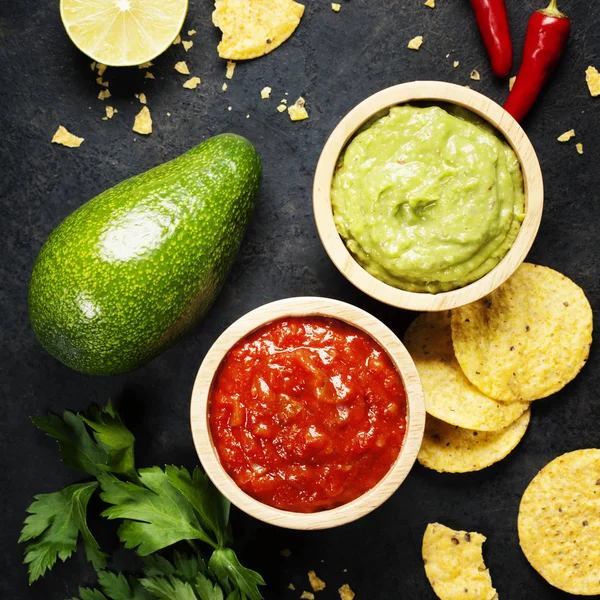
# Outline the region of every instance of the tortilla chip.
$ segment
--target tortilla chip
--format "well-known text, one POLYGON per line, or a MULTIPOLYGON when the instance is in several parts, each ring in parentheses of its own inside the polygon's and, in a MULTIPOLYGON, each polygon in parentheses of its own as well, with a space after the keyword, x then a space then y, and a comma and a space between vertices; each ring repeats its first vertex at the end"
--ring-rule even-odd
POLYGON ((189 79, 185 82, 184 81, 183 87, 187 89, 196 89, 201 82, 201 78, 196 76, 189 79))
POLYGON ((558 136, 557 141, 562 142, 566 142, 575 137, 575 131, 576 130, 572 129, 558 136))
POLYGON ((191 48, 193 46, 194 42, 190 40, 188 41, 184 41, 186 40, 182 41, 182 46, 183 46, 185 51, 188 52, 191 48))
POLYGON ((509 78, 509 91, 512 91, 513 88, 516 80, 516 76, 513 76, 509 78))
POLYGON ((555 459, 544 467, 529 484, 521 500, 518 518, 518 531, 521 548, 533 568, 550 584, 570 594, 585 595, 600 595, 600 449, 584 449, 567 453, 555 459))
POLYGON ((458 68, 460 64, 461 63, 457 60, 456 59, 453 63, 453 67, 456 68, 458 68))
POLYGON ((101 90, 98 95, 98 99, 103 100, 104 100, 111 97, 111 94, 109 90, 107 89, 103 90, 101 90))
POLYGON ((340 600, 354 600, 355 596, 355 594, 348 584, 344 584, 338 589, 339 597, 340 595, 340 600))
POLYGON ((181 42, 181 36, 178 34, 174 40, 172 44, 173 45, 179 45, 181 42))
POLYGON ((412 50, 419 50, 422 44, 424 39, 422 35, 413 38, 409 41, 407 47, 412 50))
POLYGON ((146 71, 144 78, 147 79, 155 79, 155 77, 150 71, 146 71))
POLYGON ((152 121, 151 117, 150 112, 147 106, 144 106, 138 114, 136 115, 133 130, 135 132, 143 135, 147 135, 152 133, 152 121))
POLYGON ((80 147, 83 142, 84 142, 84 138, 79 137, 72 134, 62 125, 58 127, 51 141, 53 143, 59 144, 71 148, 75 148, 80 147))
POLYGON ((137 66, 138 69, 147 69, 154 65, 155 64, 150 61, 145 62, 137 66))
POLYGON ((114 107, 110 106, 106 105, 108 106, 105 106, 105 112, 107 119, 112 119, 112 118, 118 111, 114 107))
POLYGON ((137 96, 141 104, 147 104, 147 99, 145 93, 141 93, 138 95, 137 96))
POLYGON ((107 68, 107 66, 106 64, 98 63, 97 66, 97 73, 99 77, 103 76, 107 68))
POLYGON ((185 61, 180 61, 175 64, 174 69, 181 74, 187 75, 191 74, 190 73, 189 69, 185 61))
POLYGON ((308 571, 308 577, 311 587, 314 592, 321 591, 326 588, 326 583, 322 580, 316 575, 315 571, 308 571))
POLYGON ((218 47, 219 57, 236 60, 244 60, 260 57, 272 51, 289 38, 298 26, 304 11, 305 6, 291 0, 215 0, 215 9, 212 16, 214 25, 223 31, 223 37, 218 47))
POLYGON ((600 74, 595 67, 590 65, 586 71, 586 80, 588 87, 591 96, 595 97, 600 95, 600 74))
POLYGON ((526 410, 518 419, 502 430, 495 432, 479 432, 450 425, 427 415, 424 438, 418 457, 419 463, 427 468, 440 472, 461 473, 477 471, 490 466, 506 457, 519 443, 526 431, 530 420, 530 410, 526 410))
POLYGON ((332 2, 331 7, 334 12, 339 12, 341 9, 341 4, 337 3, 333 3, 332 2))
POLYGON ((187 33, 189 37, 193 36, 198 32, 194 29, 191 29, 190 31, 189 29, 187 33))
POLYGON ((313 593, 312 592, 304 591, 303 591, 300 597, 300 600, 315 600, 315 597, 313 593))
POLYGON ((454 355, 452 340, 449 310, 435 313, 423 313, 414 320, 405 334, 404 343, 415 363, 423 386, 427 412, 438 419, 459 427, 479 431, 498 431, 516 420, 529 406, 528 402, 514 403, 504 403, 491 399, 478 390, 465 376, 454 355))
POLYGON ((435 0, 426 0, 424 4, 426 6, 433 9, 434 7, 435 9, 435 0))
POLYGON ((277 106, 277 110, 281 113, 286 111, 287 107, 284 103, 281 104, 277 106))
POLYGON ((233 61, 228 60, 227 62, 226 71, 226 78, 231 80, 233 77, 236 65, 237 64, 233 61))
POLYGON ((492 398, 505 401, 531 401, 545 397, 560 390, 578 374, 588 358, 592 337, 593 319, 591 307, 583 291, 568 278, 550 268, 524 263, 507 282, 483 299, 452 311, 452 337, 456 357, 466 377, 484 393, 492 398))
POLYGON ((293 105, 288 108, 288 112, 291 120, 294 121, 298 121, 308 119, 309 117, 308 113, 305 107, 305 101, 303 97, 299 97, 293 105))
POLYGON ((493 600, 497 598, 496 591, 492 585, 490 574, 483 560, 482 547, 487 538, 478 532, 456 531, 438 523, 428 524, 423 537, 422 552, 426 575, 436 595, 442 600, 493 600))
POLYGON ((269 99, 271 94, 272 88, 268 86, 265 86, 261 91, 261 98, 264 99, 269 99))
POLYGON ((576 149, 578 153, 578 154, 582 155, 584 153, 583 148, 583 144, 581 143, 577 143, 576 145, 576 149))
POLYGON ((481 78, 481 77, 479 73, 476 69, 473 69, 470 74, 470 78, 475 81, 479 81, 481 78))

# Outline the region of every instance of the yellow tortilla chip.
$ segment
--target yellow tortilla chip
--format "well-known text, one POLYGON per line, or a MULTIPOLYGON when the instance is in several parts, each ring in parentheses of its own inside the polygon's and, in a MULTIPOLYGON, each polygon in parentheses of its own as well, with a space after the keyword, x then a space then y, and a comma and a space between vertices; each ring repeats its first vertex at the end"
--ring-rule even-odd
POLYGON ((190 73, 189 69, 185 61, 180 61, 175 64, 174 69, 181 74, 187 75, 191 74, 190 73))
POLYGON ((334 12, 339 12, 341 9, 341 4, 337 3, 333 3, 332 2, 331 7, 334 12))
POLYGON ((118 111, 114 107, 110 106, 107 105, 105 108, 105 112, 107 120, 108 119, 112 119, 112 118, 118 111))
POLYGON ((566 142, 576 136, 574 128, 558 136, 557 141, 562 142, 566 142))
POLYGON ((521 548, 533 568, 550 584, 570 594, 585 595, 600 595, 600 449, 585 449, 567 453, 555 459, 544 467, 529 484, 521 500, 518 518, 518 531, 521 548))
POLYGON ((51 141, 53 143, 59 144, 71 148, 75 148, 80 147, 83 142, 84 142, 84 138, 79 137, 72 134, 62 125, 58 127, 51 141))
POLYGON ((470 74, 470 78, 475 81, 479 81, 481 78, 481 77, 479 73, 476 69, 473 69, 470 74))
POLYGON ((495 432, 479 432, 450 425, 427 415, 424 438, 418 457, 419 463, 427 468, 441 472, 460 473, 477 471, 490 466, 506 457, 519 443, 526 431, 530 420, 530 410, 526 410, 518 419, 502 430, 495 432))
POLYGON ((497 431, 507 426, 518 418, 530 406, 527 402, 503 403, 489 398, 470 383, 462 371, 454 355, 452 340, 449 310, 435 313, 423 313, 414 320, 405 334, 404 343, 412 357, 420 376, 424 392, 427 412, 438 419, 462 428, 481 431, 497 431))
POLYGON ((426 6, 433 9, 434 7, 435 9, 435 0, 426 0, 424 4, 426 6))
POLYGON ((512 91, 513 88, 516 80, 516 76, 513 76, 509 78, 509 91, 512 91))
POLYGON ((269 99, 271 94, 272 88, 268 86, 265 86, 261 91, 261 98, 264 99, 269 99))
POLYGON ((101 90, 98 95, 98 99, 103 100, 104 100, 111 97, 111 94, 109 90, 107 89, 103 90, 101 90))
POLYGON ((581 143, 577 143, 576 145, 576 149, 578 153, 578 154, 582 155, 584 152, 583 148, 583 144, 581 143))
POLYGON ((309 117, 308 113, 305 107, 305 101, 303 97, 299 97, 293 105, 288 108, 289 117, 293 121, 298 121, 308 119, 309 117))
POLYGON ((145 135, 152 133, 152 121, 151 117, 150 112, 147 106, 144 106, 141 110, 136 116, 133 128, 133 131, 140 134, 145 135))
POLYGON ((155 79, 155 77, 150 71, 146 71, 144 78, 147 79, 155 79))
POLYGON ((419 50, 422 44, 424 39, 422 35, 413 38, 409 41, 407 47, 412 50, 419 50))
POLYGON ((315 571, 308 571, 308 577, 311 587, 314 592, 321 591, 326 588, 326 583, 322 580, 316 575, 315 571))
POLYGON ((590 65, 586 71, 586 80, 588 87, 591 96, 595 97, 600 95, 600 74, 595 67, 590 65))
POLYGON ((192 77, 185 82, 184 81, 183 87, 187 89, 195 89, 200 85, 201 81, 200 77, 194 76, 196 77, 192 77))
POLYGON ((482 547, 487 538, 478 532, 456 531, 438 523, 430 523, 425 530, 422 547, 422 553, 426 575, 436 595, 442 600, 493 600, 497 598, 497 594, 492 584, 490 574, 483 560, 482 547))
POLYGON ((340 600, 354 600, 355 596, 354 592, 353 591, 348 584, 344 584, 338 589, 339 597, 340 595, 340 600))
POLYGON ((300 597, 300 600, 315 600, 315 597, 313 593, 312 592, 304 591, 303 591, 300 597))
POLYGON ((223 36, 218 48, 219 57, 235 60, 244 60, 260 57, 272 51, 289 38, 298 26, 304 11, 305 6, 291 0, 215 0, 215 9, 212 16, 214 25, 222 30, 223 36))
POLYGON ((584 292, 568 278, 550 268, 524 263, 507 282, 483 299, 452 311, 452 337, 456 357, 467 378, 485 394, 493 398, 505 401, 531 401, 545 397, 560 390, 578 374, 588 358, 592 337, 592 311, 584 292))
POLYGON ((184 41, 186 40, 182 41, 182 44, 186 52, 188 52, 191 48, 193 46, 194 42, 190 40, 188 41, 184 41))

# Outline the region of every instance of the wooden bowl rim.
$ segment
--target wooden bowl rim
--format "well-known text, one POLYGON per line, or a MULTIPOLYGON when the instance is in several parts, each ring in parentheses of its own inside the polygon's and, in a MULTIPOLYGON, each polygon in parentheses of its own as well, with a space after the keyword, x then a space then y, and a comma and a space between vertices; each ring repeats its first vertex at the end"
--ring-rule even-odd
POLYGON ((508 279, 524 260, 536 237, 541 221, 544 195, 542 173, 536 153, 529 139, 517 121, 497 103, 480 93, 466 87, 442 81, 415 81, 389 87, 367 98, 350 111, 338 124, 328 139, 322 151, 316 169, 313 188, 313 208, 317 229, 325 250, 338 269, 352 284, 371 297, 395 307, 419 311, 439 311, 455 308, 475 301, 490 293, 508 279), (491 271, 477 281, 455 290, 434 294, 401 290, 379 280, 365 270, 353 257, 337 231, 331 206, 331 185, 338 157, 357 130, 378 113, 397 105, 405 104, 412 101, 428 101, 449 103, 464 107, 483 118, 498 130, 517 154, 523 175, 525 195, 525 217, 515 241, 506 255, 491 271))
POLYGON ((266 304, 244 315, 224 331, 207 353, 199 369, 192 392, 190 412, 192 434, 197 453, 206 473, 222 494, 241 510, 262 521, 284 528, 310 530, 329 528, 351 522, 367 514, 379 506, 393 494, 404 480, 414 464, 422 441, 425 422, 425 403, 419 375, 412 359, 401 341, 386 325, 370 314, 352 305, 336 300, 317 297, 294 297, 266 304), (354 501, 333 509, 314 513, 299 513, 277 509, 262 503, 242 491, 224 469, 212 441, 208 419, 209 396, 215 374, 223 359, 232 347, 248 334, 277 319, 293 316, 323 316, 339 319, 367 333, 385 349, 402 377, 407 399, 407 423, 405 437, 397 459, 378 484, 354 501))

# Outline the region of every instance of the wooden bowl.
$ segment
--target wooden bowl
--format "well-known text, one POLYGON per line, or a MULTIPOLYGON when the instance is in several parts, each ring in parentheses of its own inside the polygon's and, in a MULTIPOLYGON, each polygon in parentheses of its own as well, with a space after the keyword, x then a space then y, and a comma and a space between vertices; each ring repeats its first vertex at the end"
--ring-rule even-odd
POLYGON ((404 480, 415 462, 422 441, 425 419, 425 408, 423 392, 416 368, 406 349, 394 333, 380 321, 363 310, 339 301, 314 297, 297 297, 274 302, 255 309, 232 324, 217 340, 204 358, 196 378, 191 398, 191 426, 195 447, 206 473, 222 494, 241 510, 262 521, 285 528, 310 530, 335 527, 355 520, 374 510, 393 494, 404 480), (336 318, 366 332, 386 350, 401 376, 406 391, 407 403, 407 421, 406 434, 398 457, 388 472, 377 485, 353 501, 333 509, 312 513, 300 513, 282 510, 267 505, 253 498, 240 489, 222 466, 211 436, 208 417, 209 397, 214 377, 224 357, 235 344, 250 333, 275 320, 292 316, 322 316, 336 318))
POLYGON ((522 128, 503 108, 482 94, 462 86, 441 81, 416 81, 387 88, 369 97, 349 112, 336 127, 326 142, 316 168, 313 191, 313 207, 317 228, 322 242, 330 258, 343 275, 359 289, 378 300, 399 308, 421 311, 439 311, 453 308, 473 302, 488 294, 503 283, 522 263, 533 243, 540 224, 543 206, 543 183, 540 165, 532 145, 522 128), (331 200, 331 186, 338 158, 357 130, 372 118, 392 107, 412 101, 428 101, 455 104, 466 108, 487 121, 501 133, 515 152, 520 162, 524 180, 525 200, 525 217, 515 242, 499 264, 482 278, 459 289, 434 294, 405 291, 386 284, 370 274, 355 260, 337 231, 334 221, 331 200))

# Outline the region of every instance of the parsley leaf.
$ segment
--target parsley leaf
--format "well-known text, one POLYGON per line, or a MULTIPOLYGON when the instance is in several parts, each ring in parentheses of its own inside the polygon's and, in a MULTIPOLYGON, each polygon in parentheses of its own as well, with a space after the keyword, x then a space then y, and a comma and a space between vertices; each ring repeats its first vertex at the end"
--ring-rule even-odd
POLYGON ((54 414, 43 417, 31 417, 34 424, 53 438, 57 439, 63 462, 67 467, 96 476, 105 471, 121 474, 134 481, 138 481, 135 469, 133 448, 135 439, 132 433, 126 428, 110 401, 106 407, 91 406, 86 416, 65 411, 62 419, 54 414), (94 432, 92 437, 87 427, 86 423, 94 432))
POLYGON ((216 543, 202 527, 190 502, 171 482, 168 474, 158 466, 139 470, 140 481, 145 487, 129 482, 124 482, 109 474, 105 473, 97 476, 102 488, 101 499, 112 505, 101 514, 109 519, 124 518, 124 522, 119 528, 118 535, 127 548, 136 548, 139 556, 145 556, 183 540, 200 540, 214 547, 216 543))
POLYGON ((213 582, 205 576, 198 572, 194 586, 201 600, 224 600, 223 592, 219 585, 213 582))
POLYGON ((27 509, 29 515, 26 519, 19 539, 19 543, 34 540, 25 548, 25 561, 28 565, 29 582, 32 583, 54 566, 58 557, 64 562, 76 550, 78 535, 82 536, 87 558, 98 569, 104 569, 106 565, 106 555, 100 551, 98 544, 87 526, 86 512, 89 499, 97 487, 97 482, 71 485, 56 493, 36 495, 33 503, 27 509))
POLYGON ((153 598, 136 578, 132 577, 127 578, 122 574, 117 574, 110 571, 100 571, 98 574, 99 583, 104 593, 112 600, 152 600, 153 598))
POLYGON ((106 596, 100 591, 96 589, 82 588, 80 587, 78 591, 79 595, 79 598, 73 598, 70 600, 108 600, 106 596))
POLYGON ((229 548, 218 548, 213 552, 208 564, 209 569, 214 573, 219 583, 224 590, 229 592, 233 589, 237 588, 252 600, 261 600, 262 597, 256 585, 266 585, 261 575, 254 571, 246 568, 241 565, 234 551, 229 548))
POLYGON ((196 467, 191 476, 187 469, 173 466, 166 466, 166 472, 172 485, 178 489, 187 499, 193 507, 205 529, 209 529, 216 535, 217 545, 221 546, 225 545, 228 535, 227 528, 229 517, 230 502, 221 495, 205 473, 196 467))
POLYGON ((173 576, 167 577, 155 577, 139 580, 146 590, 161 600, 198 600, 191 585, 173 576))

